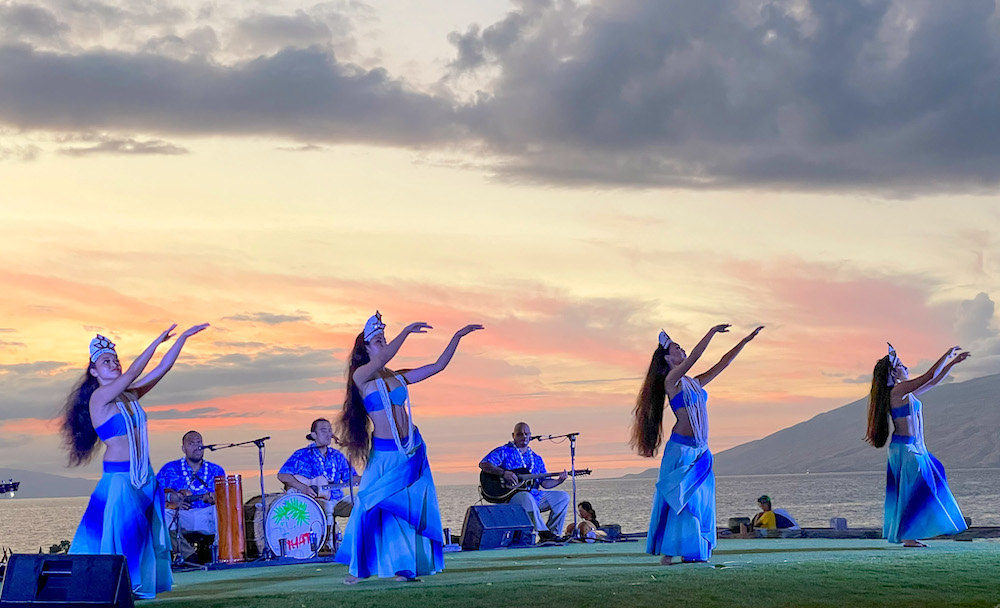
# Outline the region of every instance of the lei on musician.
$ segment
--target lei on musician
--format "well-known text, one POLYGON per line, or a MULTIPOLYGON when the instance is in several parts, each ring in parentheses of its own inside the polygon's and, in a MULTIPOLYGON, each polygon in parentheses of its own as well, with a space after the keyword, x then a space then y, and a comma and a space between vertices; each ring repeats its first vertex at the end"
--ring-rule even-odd
POLYGON ((185 457, 165 463, 156 476, 159 485, 164 490, 166 501, 166 521, 175 543, 175 550, 184 560, 188 560, 197 550, 190 542, 195 535, 214 537, 217 532, 217 527, 214 488, 214 477, 227 475, 222 467, 204 459, 204 447, 202 435, 198 431, 190 430, 182 436, 181 450, 185 457))
MULTIPOLYGON (((567 480, 568 474, 565 470, 554 478, 542 479, 528 490, 514 493, 507 502, 523 507, 539 536, 540 541, 551 540, 561 535, 571 497, 566 492, 551 490, 567 480), (541 511, 550 511, 547 521, 543 521, 541 511)), ((508 485, 514 486, 520 484, 520 479, 514 469, 520 470, 526 474, 535 475, 547 473, 543 459, 528 446, 532 434, 527 422, 518 422, 514 428, 511 441, 504 445, 496 448, 486 455, 478 465, 485 474, 501 476, 508 485)))

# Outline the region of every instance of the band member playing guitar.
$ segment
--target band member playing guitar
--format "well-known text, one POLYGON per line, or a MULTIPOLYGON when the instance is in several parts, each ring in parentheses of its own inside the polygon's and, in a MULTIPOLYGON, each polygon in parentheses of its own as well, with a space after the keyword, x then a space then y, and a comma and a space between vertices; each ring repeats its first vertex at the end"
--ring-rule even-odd
POLYGON ((294 452, 282 466, 277 476, 287 491, 297 491, 316 499, 323 507, 327 515, 328 525, 332 526, 334 516, 348 517, 353 509, 352 497, 348 486, 352 483, 356 484, 360 478, 345 456, 338 450, 330 447, 333 439, 332 425, 327 419, 321 418, 312 422, 310 433, 305 438, 312 440, 311 444, 294 452))
POLYGON ((204 460, 203 437, 196 431, 192 430, 183 435, 181 447, 184 457, 178 460, 165 463, 157 475, 157 481, 164 490, 166 499, 166 519, 174 544, 174 550, 186 561, 196 550, 184 535, 199 534, 214 537, 217 529, 214 491, 214 477, 226 475, 221 466, 204 460))
MULTIPOLYGON (((556 476, 538 478, 537 485, 532 485, 528 491, 519 491, 512 494, 508 500, 509 504, 517 504, 524 509, 539 535, 539 541, 551 540, 561 535, 570 499, 566 492, 551 490, 567 480, 568 474, 565 470, 556 476), (541 511, 550 511, 547 522, 542 522, 541 511)), ((531 450, 528 444, 531 437, 530 426, 525 422, 518 422, 515 426, 512 435, 512 441, 491 451, 478 465, 485 474, 500 476, 511 488, 521 484, 523 475, 537 476, 547 473, 544 462, 540 456, 531 450), (526 471, 521 477, 514 470, 526 471)))

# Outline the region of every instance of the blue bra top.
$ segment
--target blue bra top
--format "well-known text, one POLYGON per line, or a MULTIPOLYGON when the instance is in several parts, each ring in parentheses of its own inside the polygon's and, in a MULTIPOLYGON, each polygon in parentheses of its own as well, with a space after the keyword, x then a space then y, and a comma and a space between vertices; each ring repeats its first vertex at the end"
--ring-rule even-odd
MULTIPOLYGON (((680 390, 674 397, 669 400, 670 409, 675 412, 680 409, 687 407, 687 403, 684 398, 684 390, 680 390)), ((698 388, 700 392, 707 397, 707 391, 699 386, 698 388)))
POLYGON ((99 438, 104 441, 114 437, 123 436, 127 435, 127 428, 125 418, 121 412, 118 412, 105 422, 95 429, 99 438))
MULTIPOLYGON (((370 413, 380 411, 385 409, 386 405, 381 398, 380 391, 376 390, 364 397, 364 404, 366 411, 370 413)), ((399 386, 388 392, 390 401, 394 405, 402 406, 406 403, 407 390, 405 386, 399 386)))
POLYGON ((897 407, 891 409, 891 418, 899 418, 913 415, 920 409, 921 402, 911 395, 907 395, 908 399, 904 405, 897 407))

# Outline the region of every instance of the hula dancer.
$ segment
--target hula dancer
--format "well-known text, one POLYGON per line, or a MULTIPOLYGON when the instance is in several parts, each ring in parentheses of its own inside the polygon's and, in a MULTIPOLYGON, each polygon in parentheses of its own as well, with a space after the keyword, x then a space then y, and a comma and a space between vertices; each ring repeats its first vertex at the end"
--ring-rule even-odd
POLYGON ((71 545, 70 554, 119 554, 125 556, 134 593, 137 597, 147 599, 171 589, 170 550, 164 510, 164 495, 150 466, 146 416, 138 400, 151 390, 171 368, 188 338, 209 326, 205 324, 193 327, 182 333, 155 369, 139 379, 158 346, 173 336, 174 325, 165 331, 123 372, 113 343, 99 335, 90 342, 90 361, 83 376, 68 396, 64 409, 62 426, 71 467, 86 463, 94 454, 100 438, 106 445, 102 476, 89 502, 71 545))
POLYGON ((635 408, 630 444, 641 456, 654 457, 661 443, 663 411, 666 400, 677 418, 663 452, 659 475, 654 494, 646 551, 654 555, 662 555, 661 565, 671 565, 675 556, 686 562, 703 562, 708 560, 717 542, 716 529, 715 481, 712 469, 712 455, 708 448, 707 392, 702 388, 722 372, 764 327, 758 327, 728 352, 709 370, 693 378, 686 374, 703 354, 714 334, 728 332, 729 324, 714 326, 694 348, 690 356, 664 332, 660 333, 659 344, 654 353, 635 408))
POLYGON ((868 411, 867 441, 877 448, 883 447, 889 438, 890 417, 894 428, 889 447, 887 469, 883 535, 890 543, 901 543, 906 547, 927 547, 917 539, 958 533, 968 528, 948 484, 943 466, 927 449, 924 442, 922 404, 916 397, 943 381, 953 366, 968 358, 971 354, 956 347, 950 349, 922 376, 910 381, 908 369, 899 359, 893 347, 889 344, 889 353, 877 362, 874 368, 868 411))
POLYGON ((462 337, 483 326, 469 325, 457 331, 436 362, 415 369, 394 372, 386 367, 410 334, 427 332, 431 327, 425 323, 412 323, 390 342, 386 342, 381 315, 376 313, 357 337, 349 360, 345 403, 337 434, 349 458, 366 464, 352 511, 336 561, 350 565, 345 583, 352 584, 373 575, 414 582, 419 575, 433 574, 444 569, 443 532, 436 492, 428 460, 426 446, 413 422, 407 387, 444 370, 451 360, 462 337))

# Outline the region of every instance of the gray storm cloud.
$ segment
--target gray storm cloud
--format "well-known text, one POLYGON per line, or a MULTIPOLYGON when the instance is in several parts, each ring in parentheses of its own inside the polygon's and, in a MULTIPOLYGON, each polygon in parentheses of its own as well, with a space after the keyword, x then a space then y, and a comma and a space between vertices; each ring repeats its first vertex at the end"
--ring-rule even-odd
POLYGON ((207 135, 272 136, 303 144, 351 143, 474 151, 485 167, 509 179, 578 186, 863 190, 909 195, 947 191, 977 192, 994 189, 1000 176, 1000 30, 994 1, 808 0, 599 1, 583 4, 565 0, 519 1, 503 20, 446 34, 456 53, 431 93, 406 83, 405 76, 359 66, 340 56, 340 49, 352 47, 351 19, 323 5, 289 14, 255 14, 209 26, 203 15, 185 13, 164 2, 143 10, 134 5, 45 3, 45 10, 8 2, 0 6, 18 21, 0 34, 0 124, 28 131, 105 131, 158 138, 207 135), (94 24, 139 24, 157 35, 116 50, 81 44, 79 29, 94 24), (63 46, 38 42, 44 37, 64 39, 63 46))

